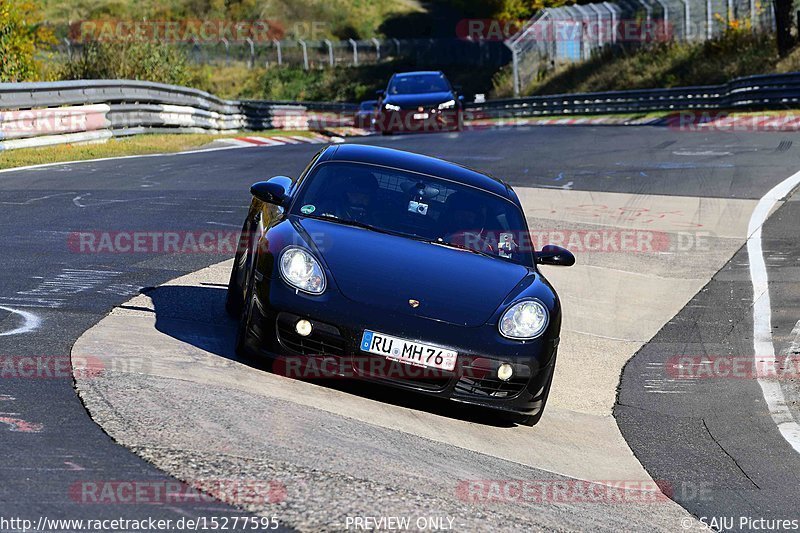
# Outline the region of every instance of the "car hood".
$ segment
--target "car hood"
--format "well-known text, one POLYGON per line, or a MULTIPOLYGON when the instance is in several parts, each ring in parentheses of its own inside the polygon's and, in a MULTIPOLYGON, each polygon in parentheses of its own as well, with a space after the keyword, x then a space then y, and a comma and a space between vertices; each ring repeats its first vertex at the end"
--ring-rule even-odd
POLYGON ((328 267, 342 295, 354 302, 380 310, 422 317, 468 327, 476 327, 486 323, 508 295, 530 271, 524 266, 442 246, 316 219, 301 219, 299 223, 316 244, 316 250, 328 267), (415 309, 409 304, 411 298, 421 303, 415 309))
POLYGON ((450 92, 437 92, 433 93, 406 94, 400 95, 387 95, 383 103, 389 103, 400 106, 402 108, 406 108, 418 106, 422 106, 426 107, 440 104, 454 99, 454 95, 450 92))

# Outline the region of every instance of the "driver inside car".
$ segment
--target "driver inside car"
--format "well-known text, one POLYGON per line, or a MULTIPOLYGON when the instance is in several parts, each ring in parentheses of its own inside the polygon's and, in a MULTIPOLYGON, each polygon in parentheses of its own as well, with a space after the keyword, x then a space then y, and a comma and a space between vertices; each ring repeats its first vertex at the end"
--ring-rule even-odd
POLYGON ((445 206, 445 227, 448 232, 444 238, 446 242, 478 251, 491 253, 495 251, 492 246, 486 239, 485 230, 487 216, 485 208, 481 203, 479 199, 475 198, 467 192, 455 192, 448 197, 445 206))
POLYGON ((379 188, 378 182, 372 173, 358 169, 349 169, 348 174, 342 178, 334 188, 333 197, 337 199, 331 209, 327 209, 322 213, 332 215, 339 219, 364 223, 374 225, 378 223, 375 203, 379 188))

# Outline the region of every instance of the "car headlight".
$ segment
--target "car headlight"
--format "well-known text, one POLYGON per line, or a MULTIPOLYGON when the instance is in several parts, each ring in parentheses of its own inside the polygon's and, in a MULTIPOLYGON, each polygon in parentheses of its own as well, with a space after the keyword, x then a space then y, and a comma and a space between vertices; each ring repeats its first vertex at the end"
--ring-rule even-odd
POLYGON ((400 106, 395 105, 388 103, 387 102, 384 106, 385 109, 389 111, 398 111, 400 110, 400 106))
POLYGON ((547 327, 549 320, 549 314, 547 308, 538 300, 529 299, 518 302, 507 309, 500 319, 499 326, 500 333, 507 338, 523 340, 534 339, 541 335, 547 327))
POLYGON ((450 100, 445 102, 438 105, 438 109, 440 110, 454 108, 455 106, 455 100, 450 100))
POLYGON ((318 261, 314 257, 311 253, 300 247, 287 247, 283 252, 280 261, 280 272, 286 282, 299 290, 313 294, 320 294, 325 291, 326 283, 326 279, 318 261))

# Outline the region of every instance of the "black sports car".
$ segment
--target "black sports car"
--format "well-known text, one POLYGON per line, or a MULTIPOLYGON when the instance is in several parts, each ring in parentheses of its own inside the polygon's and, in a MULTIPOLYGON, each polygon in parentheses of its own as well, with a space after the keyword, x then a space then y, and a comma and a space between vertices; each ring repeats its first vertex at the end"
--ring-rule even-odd
POLYGON ((420 71, 393 74, 385 91, 378 91, 379 98, 375 124, 378 130, 384 134, 399 132, 415 132, 460 131, 463 127, 463 98, 451 84, 443 73, 438 71, 420 71))
POLYGON ((518 423, 533 425, 541 418, 551 384, 559 339, 561 316, 559 299, 536 265, 572 265, 575 257, 563 248, 548 246, 537 252, 532 251, 526 221, 516 194, 508 184, 476 171, 431 157, 379 147, 346 144, 329 146, 320 151, 297 180, 281 176, 251 186, 254 198, 245 221, 228 288, 227 311, 241 318, 236 341, 239 353, 271 357, 283 371, 298 377, 321 377, 308 372, 324 369, 325 376, 357 377, 452 400, 502 410, 518 423))

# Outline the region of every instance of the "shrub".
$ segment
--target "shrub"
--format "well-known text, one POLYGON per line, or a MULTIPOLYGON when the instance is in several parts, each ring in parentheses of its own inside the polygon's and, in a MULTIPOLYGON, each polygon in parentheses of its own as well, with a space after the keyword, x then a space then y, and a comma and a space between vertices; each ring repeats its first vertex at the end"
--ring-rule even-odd
POLYGON ((41 16, 37 7, 33 2, 17 0, 0 0, 0 82, 16 82, 33 80, 37 78, 41 66, 36 59, 37 52, 55 41, 49 29, 42 25, 41 16))
POLYGON ((62 75, 63 79, 132 79, 180 85, 186 84, 191 80, 186 55, 179 49, 166 43, 143 41, 127 40, 125 41, 103 42, 91 41, 84 44, 81 51, 73 56, 72 60, 68 61, 64 67, 62 75))

